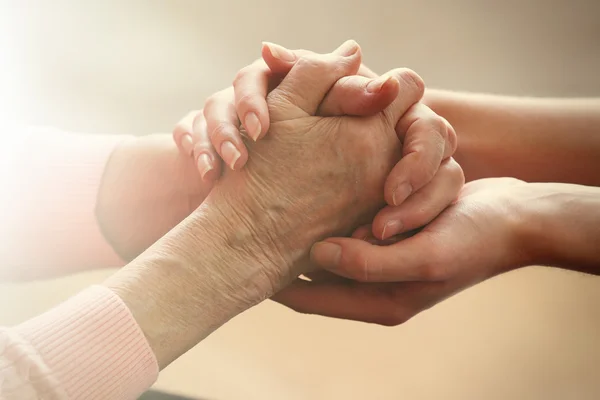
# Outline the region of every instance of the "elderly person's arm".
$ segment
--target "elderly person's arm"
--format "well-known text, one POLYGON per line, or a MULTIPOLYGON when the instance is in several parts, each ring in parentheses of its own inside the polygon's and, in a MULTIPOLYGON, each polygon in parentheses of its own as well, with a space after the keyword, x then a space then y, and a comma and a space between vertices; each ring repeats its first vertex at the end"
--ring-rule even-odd
POLYGON ((346 57, 331 55, 314 57, 297 64, 279 87, 270 94, 271 122, 269 138, 249 147, 252 156, 243 171, 225 174, 200 208, 101 286, 91 288, 47 313, 13 329, 4 330, 0 338, 5 345, 0 360, 4 367, 0 397, 9 399, 36 398, 103 399, 107 398, 134 399, 154 381, 159 367, 163 368, 235 315, 268 297, 309 269, 309 251, 312 244, 335 233, 347 233, 360 223, 368 220, 384 203, 382 188, 387 173, 398 159, 401 148, 394 129, 398 119, 421 97, 415 87, 402 87, 398 98, 383 112, 368 118, 321 118, 314 115, 325 94, 338 78, 355 73, 361 58, 354 52, 346 57))
POLYGON ((212 182, 198 180, 191 165, 178 152, 169 135, 153 135, 136 138, 132 136, 75 134, 48 128, 15 128, 4 143, 0 184, 2 188, 0 239, 0 280, 28 280, 45 278, 95 268, 120 266, 137 255, 179 222, 199 205, 212 186, 212 182))

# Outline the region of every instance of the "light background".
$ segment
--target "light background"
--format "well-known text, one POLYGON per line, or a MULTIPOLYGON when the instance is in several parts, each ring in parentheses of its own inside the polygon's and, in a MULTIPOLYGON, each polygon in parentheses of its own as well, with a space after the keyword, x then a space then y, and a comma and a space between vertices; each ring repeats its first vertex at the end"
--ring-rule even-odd
MULTIPOLYGON (((378 72, 405 65, 419 72, 430 87, 524 95, 557 96, 600 96, 600 1, 387 0, 367 1, 166 1, 0 1, 1 51, 1 110, 33 122, 84 132, 135 133, 167 132, 188 110, 200 107, 208 95, 229 85, 236 71, 259 56, 261 40, 320 51, 329 50, 351 37, 362 45, 365 63, 378 72)), ((529 268, 482 284, 455 297, 399 327, 387 328, 299 315, 269 301, 235 319, 161 373, 157 387, 210 399, 545 399, 600 399, 600 279, 556 270, 529 268)), ((12 324, 39 313, 85 286, 110 274, 108 270, 48 282, 0 286, 0 324, 12 324)))

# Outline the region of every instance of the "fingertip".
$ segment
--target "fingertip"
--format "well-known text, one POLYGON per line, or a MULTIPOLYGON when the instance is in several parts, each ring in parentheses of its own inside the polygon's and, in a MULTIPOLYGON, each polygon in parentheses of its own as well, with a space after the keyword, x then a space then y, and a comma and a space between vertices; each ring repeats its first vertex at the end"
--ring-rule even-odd
POLYGON ((386 184, 385 197, 386 202, 391 206, 398 206, 404 202, 413 192, 413 188, 409 182, 403 182, 401 183, 396 183, 386 184))
POLYGON ((342 247, 338 243, 331 241, 322 241, 316 243, 311 247, 310 256, 312 261, 321 267, 328 270, 333 271, 337 269, 341 259, 342 253, 342 247))
POLYGON ((356 41, 351 39, 350 39, 341 44, 341 45, 332 52, 335 54, 340 55, 346 57, 354 55, 358 52, 360 51, 360 47, 356 41))
POLYGON ((291 51, 279 45, 269 42, 262 42, 261 54, 264 61, 271 70, 276 73, 287 73, 292 67, 297 60, 297 56, 291 51))

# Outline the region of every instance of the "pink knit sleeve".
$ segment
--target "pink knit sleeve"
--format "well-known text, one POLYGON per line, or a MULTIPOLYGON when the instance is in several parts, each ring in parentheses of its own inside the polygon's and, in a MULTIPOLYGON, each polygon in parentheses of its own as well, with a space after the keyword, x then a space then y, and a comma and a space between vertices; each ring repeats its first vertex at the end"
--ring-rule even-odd
POLYGON ((93 268, 122 266, 123 262, 103 237, 95 217, 96 197, 106 163, 116 145, 129 137, 114 135, 73 134, 46 128, 30 128, 14 131, 3 143, 2 171, 0 175, 0 185, 2 192, 0 212, 0 280, 33 279, 66 274, 93 268))
POLYGON ((134 400, 153 384, 158 374, 158 366, 154 355, 140 328, 122 300, 106 287, 94 286, 55 308, 15 328, 0 329, 0 398, 8 400, 17 399, 134 400))

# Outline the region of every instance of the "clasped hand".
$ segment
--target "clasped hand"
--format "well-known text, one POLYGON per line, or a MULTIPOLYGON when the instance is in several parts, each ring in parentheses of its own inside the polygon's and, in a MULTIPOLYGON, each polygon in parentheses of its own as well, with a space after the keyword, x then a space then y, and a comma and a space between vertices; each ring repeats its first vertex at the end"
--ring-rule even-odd
MULTIPOLYGON (((355 42, 348 41, 329 55, 319 55, 303 50, 292 51, 270 43, 263 45, 262 58, 239 72, 232 86, 210 97, 202 111, 192 113, 178 124, 174 132, 175 141, 182 152, 197 164, 201 180, 215 182, 222 174, 221 158, 230 170, 270 169, 275 171, 254 171, 254 175, 275 177, 259 187, 264 188, 294 177, 294 168, 310 168, 311 159, 324 156, 340 158, 340 162, 331 164, 330 174, 339 174, 340 187, 330 187, 320 200, 330 205, 319 214, 321 218, 340 218, 332 209, 351 209, 352 204, 372 204, 378 190, 385 201, 377 213, 364 212, 346 216, 345 224, 331 222, 320 234, 349 234, 334 228, 370 222, 355 230, 351 237, 332 237, 313 244, 310 256, 313 264, 323 268, 316 270, 293 270, 291 274, 303 273, 308 279, 299 278, 272 298, 298 311, 390 325, 398 324, 460 290, 526 261, 517 250, 510 259, 505 255, 516 249, 514 235, 519 221, 510 218, 511 204, 502 189, 520 185, 519 181, 510 180, 474 182, 463 188, 464 177, 458 164, 451 158, 457 147, 457 136, 449 123, 420 102, 424 89, 422 78, 407 69, 396 69, 378 77, 361 64, 360 51, 355 42), (302 152, 304 165, 289 165, 284 157, 269 164, 251 162, 256 157, 261 157, 261 141, 278 139, 272 130, 278 124, 278 133, 287 129, 282 119, 305 118, 312 115, 329 117, 352 116, 356 119, 305 120, 306 143, 289 142, 289 152, 302 152), (328 131, 360 131, 361 135, 350 135, 348 140, 365 137, 361 142, 330 153, 319 151, 337 144, 320 134, 324 130, 314 128, 325 120, 340 124, 328 131), (392 146, 385 133, 373 132, 373 118, 393 126, 397 147, 392 146), (343 179, 356 179, 355 191, 343 191, 343 179), (482 242, 493 250, 476 253, 482 242), (335 76, 335 84, 328 86, 327 79, 335 76), (384 181, 377 180, 381 172, 388 175, 384 181), (322 101, 315 103, 313 98, 320 93, 322 101), (313 77, 323 75, 320 85, 313 77)), ((278 206, 290 206, 295 202, 303 202, 303 194, 311 193, 300 185, 290 190, 292 199, 278 206)), ((313 243, 295 243, 300 247, 313 243)))

